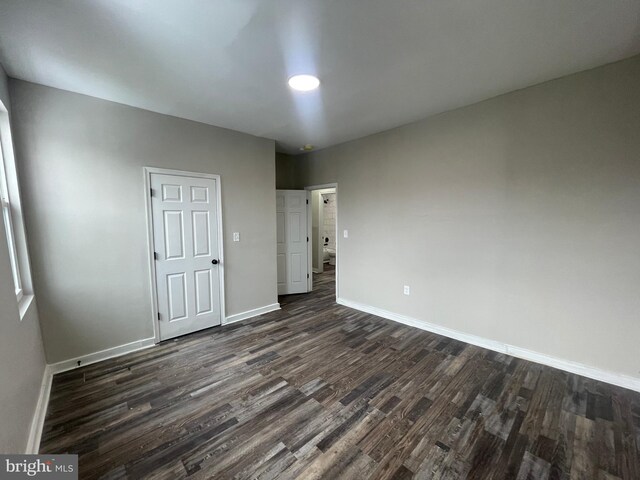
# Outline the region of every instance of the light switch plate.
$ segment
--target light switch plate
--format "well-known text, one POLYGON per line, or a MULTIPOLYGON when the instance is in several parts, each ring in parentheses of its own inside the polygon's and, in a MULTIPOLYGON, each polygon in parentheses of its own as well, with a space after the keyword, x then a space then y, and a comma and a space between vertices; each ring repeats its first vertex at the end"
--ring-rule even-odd
POLYGON ((235 242, 239 242, 240 240, 240 233, 238 232, 234 232, 233 235, 233 241, 235 242))
POLYGON ((348 230, 344 230, 343 234, 344 238, 348 238, 348 230))
POLYGON ((403 291, 404 295, 410 295, 410 286, 406 285, 405 284, 403 291))

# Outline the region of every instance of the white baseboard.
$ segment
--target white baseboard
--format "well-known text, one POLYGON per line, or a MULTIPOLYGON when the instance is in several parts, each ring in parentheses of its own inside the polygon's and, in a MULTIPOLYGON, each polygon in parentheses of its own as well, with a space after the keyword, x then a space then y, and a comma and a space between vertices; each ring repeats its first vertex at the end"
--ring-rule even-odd
POLYGON ((122 345, 85 355, 66 360, 49 365, 53 374, 55 374, 81 367, 105 360, 151 347, 155 344, 155 338, 147 338, 122 345))
POLYGON ((280 309, 280 303, 275 303, 269 305, 232 315, 226 317, 225 322, 224 320, 223 325, 227 325, 233 323, 244 320, 280 309))
POLYGON ((338 298, 337 303, 348 307, 416 328, 434 333, 494 351, 552 367, 596 380, 623 387, 640 393, 640 379, 623 374, 615 373, 568 360, 562 359, 519 347, 503 343, 451 329, 399 314, 375 307, 363 304, 342 298, 338 298))
POLYGON ((50 366, 46 365, 43 373, 43 377, 36 407, 30 428, 25 454, 37 454, 39 451, 40 441, 42 434, 46 413, 48 405, 53 375, 50 366))

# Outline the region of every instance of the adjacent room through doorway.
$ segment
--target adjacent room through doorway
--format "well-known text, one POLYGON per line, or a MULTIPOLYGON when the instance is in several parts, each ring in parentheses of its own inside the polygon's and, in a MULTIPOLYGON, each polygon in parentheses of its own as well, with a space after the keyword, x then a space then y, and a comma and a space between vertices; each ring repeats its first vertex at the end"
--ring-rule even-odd
MULTIPOLYGON (((337 184, 305 187, 310 193, 310 210, 309 221, 311 225, 311 232, 309 246, 311 250, 311 270, 315 275, 310 289, 313 290, 313 284, 316 280, 316 276, 325 272, 337 276, 338 217, 337 184)), ((328 276, 324 274, 323 278, 328 276)))

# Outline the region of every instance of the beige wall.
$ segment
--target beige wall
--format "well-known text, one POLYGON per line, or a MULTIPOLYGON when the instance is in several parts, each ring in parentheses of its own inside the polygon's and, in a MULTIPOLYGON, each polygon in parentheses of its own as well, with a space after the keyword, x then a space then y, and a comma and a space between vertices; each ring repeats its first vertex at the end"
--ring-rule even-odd
POLYGON ((16 153, 19 161, 34 276, 48 361, 55 362, 91 353, 153 336, 147 253, 143 165, 221 175, 227 316, 277 303, 275 228, 275 174, 273 141, 25 82, 12 80, 10 85, 14 108, 16 153), (240 232, 242 242, 231 242, 232 232, 240 232))
MULTIPOLYGON (((0 453, 24 453, 27 445, 27 441, 44 373, 45 363, 36 306, 33 302, 21 321, 15 294, 4 225, 4 221, 0 220, 0 453)), ((0 65, 0 113, 5 113, 10 107, 6 75, 0 65)), ((0 121, 0 134, 4 142, 8 136, 6 130, 7 125, 0 121)))
POLYGON ((339 182, 339 229, 349 229, 349 239, 339 238, 341 282, 340 297, 489 339, 629 376, 640 377, 640 363, 637 352, 640 330, 640 56, 628 60, 518 91, 403 127, 310 154, 298 160, 298 186, 339 182), (403 285, 411 285, 411 296, 403 296, 403 285))

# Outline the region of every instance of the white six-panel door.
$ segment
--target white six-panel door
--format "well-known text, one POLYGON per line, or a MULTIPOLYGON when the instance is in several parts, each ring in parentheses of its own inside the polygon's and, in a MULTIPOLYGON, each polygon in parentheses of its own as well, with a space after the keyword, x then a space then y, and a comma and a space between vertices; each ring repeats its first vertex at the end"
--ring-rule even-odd
POLYGON ((155 252, 155 268, 159 332, 161 341, 220 324, 222 320, 220 278, 219 273, 220 263, 218 239, 218 200, 216 179, 154 173, 150 173, 152 222, 153 226, 153 244, 155 252))
POLYGON ((307 192, 303 190, 276 190, 277 239, 277 261, 278 291, 279 295, 302 293, 309 291, 308 286, 308 246, 307 213, 307 192))

